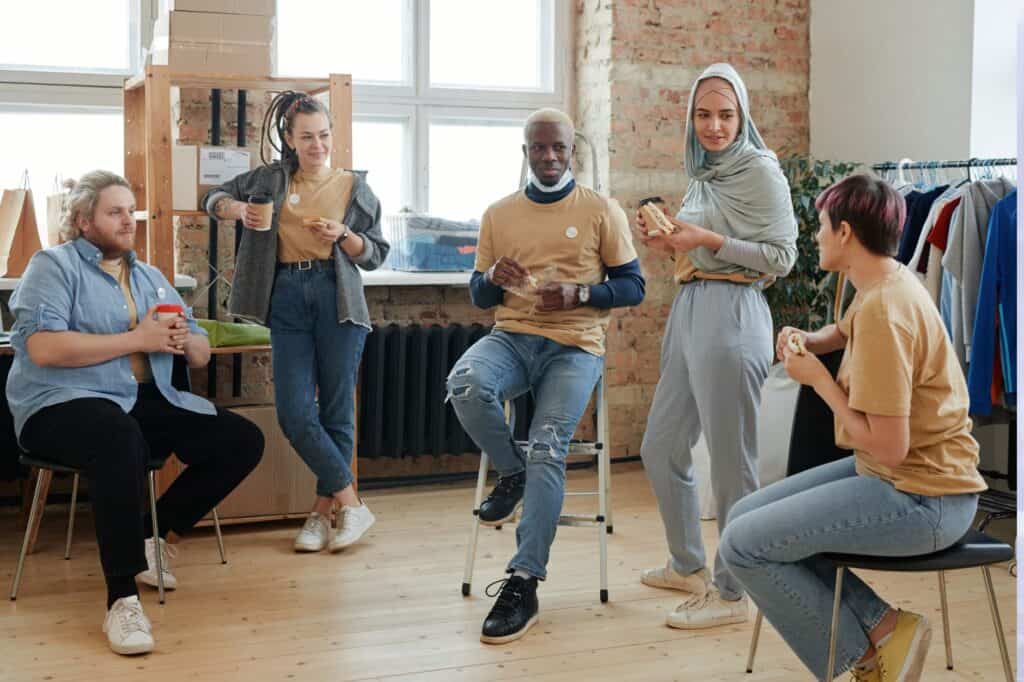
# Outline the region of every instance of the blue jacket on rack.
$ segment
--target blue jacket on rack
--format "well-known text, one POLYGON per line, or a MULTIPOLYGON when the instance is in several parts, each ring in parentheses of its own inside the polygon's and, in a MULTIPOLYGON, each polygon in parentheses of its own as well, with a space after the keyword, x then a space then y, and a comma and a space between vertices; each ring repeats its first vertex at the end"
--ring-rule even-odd
POLYGON ((995 205, 990 217, 986 240, 968 374, 971 414, 990 415, 992 410, 991 390, 993 379, 997 333, 1007 407, 1016 405, 1017 294, 1016 289, 1017 259, 1017 191, 1013 190, 995 205))

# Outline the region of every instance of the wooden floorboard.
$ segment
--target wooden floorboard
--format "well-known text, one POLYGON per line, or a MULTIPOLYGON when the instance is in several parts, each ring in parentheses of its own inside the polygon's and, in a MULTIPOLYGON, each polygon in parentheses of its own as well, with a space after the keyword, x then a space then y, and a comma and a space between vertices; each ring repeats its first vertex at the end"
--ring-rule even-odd
MULTIPOLYGON (((640 570, 665 562, 664 534, 644 474, 636 463, 614 466, 615 534, 609 537, 609 604, 598 601, 597 530, 560 527, 551 556, 550 579, 540 587, 541 621, 524 640, 496 648, 479 643, 479 627, 493 600, 482 595, 487 584, 499 578, 515 544, 515 527, 481 530, 472 595, 463 599, 460 591, 473 488, 454 486, 378 491, 367 498, 379 521, 363 543, 337 555, 295 555, 290 548, 298 522, 229 527, 224 533, 230 564, 220 565, 212 530, 200 530, 181 544, 173 568, 181 586, 160 607, 155 592, 144 587, 143 601, 157 637, 157 652, 141 658, 122 658, 109 652, 102 630, 104 587, 88 512, 80 513, 72 560, 62 560, 66 506, 47 509, 35 554, 28 558, 18 601, 0 604, 0 681, 115 682, 189 680, 378 680, 414 682, 693 680, 768 682, 812 679, 773 630, 765 626, 753 676, 743 673, 752 627, 750 623, 694 633, 665 628, 663 616, 681 600, 678 595, 640 585, 640 570)), ((936 628, 924 680, 1002 680, 1002 672, 979 570, 950 573, 948 581, 956 671, 945 671, 936 579, 932 575, 866 574, 868 581, 897 605, 928 614, 936 628)), ((8 590, 24 526, 23 516, 0 514, 0 577, 8 590)), ((1015 584, 1003 566, 992 571, 1011 655, 1015 650, 1015 584)), ((591 472, 572 472, 571 487, 580 488, 592 482, 591 472)), ((703 523, 709 553, 718 539, 714 522, 703 523)), ((1013 533, 1011 521, 992 525, 997 534, 1013 533)), ((585 499, 567 503, 582 510, 585 499)))

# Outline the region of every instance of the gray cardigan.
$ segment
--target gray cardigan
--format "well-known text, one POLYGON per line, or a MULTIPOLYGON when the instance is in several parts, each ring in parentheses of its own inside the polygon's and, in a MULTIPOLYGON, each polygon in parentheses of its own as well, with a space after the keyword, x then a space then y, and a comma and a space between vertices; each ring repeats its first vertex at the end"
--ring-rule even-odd
MULTIPOLYGON (((270 231, 243 230, 236 258, 236 269, 228 305, 230 315, 266 324, 269 317, 269 310, 277 263, 279 216, 293 170, 277 160, 269 166, 262 166, 242 175, 207 193, 202 204, 215 221, 213 209, 219 199, 226 197, 246 202, 249 195, 256 193, 271 194, 274 206, 272 223, 270 231)), ((350 201, 343 221, 350 231, 359 234, 364 240, 365 250, 358 258, 350 258, 335 242, 333 249, 337 286, 337 315, 339 323, 349 321, 367 328, 371 326, 361 275, 356 265, 365 270, 377 269, 385 260, 390 248, 382 233, 380 224, 381 210, 379 201, 365 180, 365 172, 356 171, 350 201)))

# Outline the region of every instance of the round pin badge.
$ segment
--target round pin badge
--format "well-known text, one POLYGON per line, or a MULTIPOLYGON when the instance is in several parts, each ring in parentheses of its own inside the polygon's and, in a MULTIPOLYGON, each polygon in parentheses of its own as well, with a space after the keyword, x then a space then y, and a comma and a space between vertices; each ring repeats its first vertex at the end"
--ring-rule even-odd
POLYGON ((298 194, 294 193, 289 196, 289 202, 293 205, 298 204, 300 200, 300 198, 298 194))
POLYGON ((565 232, 566 236, 570 239, 575 239, 578 235, 578 229, 574 226, 568 226, 565 232))
POLYGON ((157 290, 157 297, 162 300, 166 297, 166 292, 164 288, 160 286, 157 290))

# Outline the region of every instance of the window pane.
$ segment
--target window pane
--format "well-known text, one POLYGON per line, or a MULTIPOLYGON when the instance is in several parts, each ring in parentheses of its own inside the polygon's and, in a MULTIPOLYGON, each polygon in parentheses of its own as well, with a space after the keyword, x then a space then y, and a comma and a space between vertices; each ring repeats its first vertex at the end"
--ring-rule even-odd
POLYGON ((492 125, 460 122, 456 123, 434 123, 430 126, 429 143, 429 213, 457 220, 479 219, 489 204, 517 190, 522 162, 522 126, 512 123, 492 125))
POLYGON ((16 3, 16 15, 13 7, 7 7, 4 18, 0 23, 0 64, 11 66, 47 67, 75 70, 130 70, 130 0, 50 0, 16 3))
POLYGON ((5 151, 0 157, 0 188, 7 189, 19 188, 23 171, 28 170, 35 207, 41 242, 46 245, 46 196, 52 193, 56 175, 61 174, 65 178, 77 178, 88 171, 101 169, 123 174, 123 119, 121 113, 104 113, 0 112, 0 147, 5 151))
POLYGON ((402 187, 403 168, 408 161, 405 157, 407 128, 405 121, 367 121, 353 120, 353 161, 355 169, 368 171, 367 180, 380 201, 384 214, 398 213, 408 202, 403 196, 402 187))
POLYGON ((282 76, 319 77, 329 73, 350 73, 356 81, 404 82, 403 55, 407 47, 403 38, 406 19, 405 0, 290 0, 278 2, 278 71, 282 76))
POLYGON ((430 7, 430 78, 432 86, 449 87, 524 89, 539 90, 550 89, 552 61, 544 56, 552 53, 550 25, 553 20, 550 3, 540 0, 432 0, 430 7))

